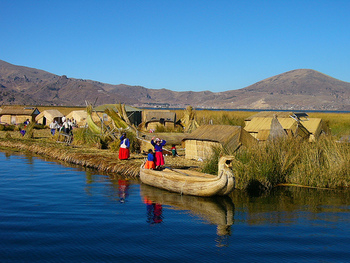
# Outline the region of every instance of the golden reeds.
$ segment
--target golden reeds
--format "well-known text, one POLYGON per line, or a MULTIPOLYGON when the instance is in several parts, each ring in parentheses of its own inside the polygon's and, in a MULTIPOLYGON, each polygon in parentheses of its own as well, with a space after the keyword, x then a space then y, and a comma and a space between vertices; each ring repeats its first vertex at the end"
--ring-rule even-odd
POLYGON ((240 149, 236 154, 236 159, 234 166, 238 188, 247 189, 251 183, 257 183, 262 187, 267 189, 280 184, 292 184, 323 188, 338 188, 350 186, 350 145, 338 143, 328 138, 324 138, 316 142, 312 143, 304 141, 297 141, 289 139, 284 139, 267 142, 251 149, 240 149))

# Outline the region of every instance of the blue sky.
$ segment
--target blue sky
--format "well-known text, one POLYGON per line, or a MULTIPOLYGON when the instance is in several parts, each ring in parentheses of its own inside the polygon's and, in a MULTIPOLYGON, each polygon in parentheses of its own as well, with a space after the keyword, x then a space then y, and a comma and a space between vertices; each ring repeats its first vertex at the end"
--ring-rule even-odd
POLYGON ((158 89, 164 88, 176 91, 201 91, 208 90, 217 92, 243 88, 269 77, 292 70, 302 68, 313 69, 338 79, 350 82, 350 0, 344 0, 250 0, 117 0, 66 0, 59 1, 37 0, 0 0, 0 36, 0 59, 13 64, 41 69, 59 75, 66 75, 71 78, 90 79, 111 84, 141 85, 147 88, 158 89))

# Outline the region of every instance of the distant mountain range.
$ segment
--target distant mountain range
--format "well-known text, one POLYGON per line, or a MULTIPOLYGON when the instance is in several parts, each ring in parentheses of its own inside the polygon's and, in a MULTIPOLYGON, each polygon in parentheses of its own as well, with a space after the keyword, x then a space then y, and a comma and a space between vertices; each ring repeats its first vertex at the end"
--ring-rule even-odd
POLYGON ((60 76, 37 69, 13 65, 4 61, 0 60, 0 105, 14 104, 25 105, 84 106, 86 101, 98 105, 110 103, 122 103, 138 107, 166 107, 183 108, 190 105, 196 108, 237 109, 263 109, 286 110, 350 110, 350 83, 341 81, 311 69, 298 69, 287 72, 265 79, 247 87, 241 89, 222 92, 212 92, 208 91, 196 92, 191 91, 183 92, 177 92, 165 89, 150 89, 140 86, 132 86, 123 84, 113 85, 90 80, 68 78, 64 75, 60 76))

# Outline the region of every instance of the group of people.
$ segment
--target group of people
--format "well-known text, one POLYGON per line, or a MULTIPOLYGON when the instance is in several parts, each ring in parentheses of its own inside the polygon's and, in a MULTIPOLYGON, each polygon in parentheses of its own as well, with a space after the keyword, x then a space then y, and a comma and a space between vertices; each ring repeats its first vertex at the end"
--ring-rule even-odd
MULTIPOLYGON (((163 152, 163 148, 166 143, 166 140, 164 140, 157 138, 153 137, 151 140, 151 144, 153 145, 154 149, 154 151, 151 149, 148 150, 147 159, 145 166, 146 169, 150 169, 161 170, 161 167, 165 164, 163 152)), ((120 138, 119 158, 120 160, 124 160, 129 159, 130 155, 130 141, 127 137, 125 131, 120 138)), ((177 156, 177 153, 175 145, 172 145, 172 153, 173 157, 177 156)))
POLYGON ((158 138, 155 139, 154 136, 151 141, 151 143, 154 147, 154 153, 152 149, 149 149, 148 152, 147 160, 145 164, 145 168, 148 169, 152 169, 161 170, 161 165, 162 167, 165 163, 163 153, 163 147, 166 143, 166 141, 158 138))
POLYGON ((61 131, 67 134, 71 134, 73 127, 76 127, 76 120, 75 122, 74 118, 70 119, 65 117, 62 117, 62 125, 61 125, 55 120, 50 124, 51 134, 54 135, 56 131, 56 130, 61 131))

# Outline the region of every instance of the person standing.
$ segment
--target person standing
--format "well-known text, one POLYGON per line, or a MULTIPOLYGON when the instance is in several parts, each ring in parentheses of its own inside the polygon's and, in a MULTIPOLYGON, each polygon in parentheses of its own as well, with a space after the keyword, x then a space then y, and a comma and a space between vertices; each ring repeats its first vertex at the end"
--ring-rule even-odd
POLYGON ((174 157, 178 156, 175 144, 173 144, 171 149, 172 155, 172 157, 174 157))
POLYGON ((130 142, 126 135, 125 131, 120 138, 119 158, 121 160, 125 160, 129 158, 130 156, 129 147, 130 149, 130 142))
POLYGON ((161 166, 165 164, 164 158, 162 150, 163 150, 163 147, 166 143, 166 141, 158 138, 154 141, 154 136, 151 141, 151 143, 154 147, 155 153, 155 160, 156 170, 161 170, 161 166))
POLYGON ((55 120, 51 123, 50 124, 50 128, 52 136, 53 135, 55 135, 55 132, 58 126, 58 124, 56 120, 55 120))

